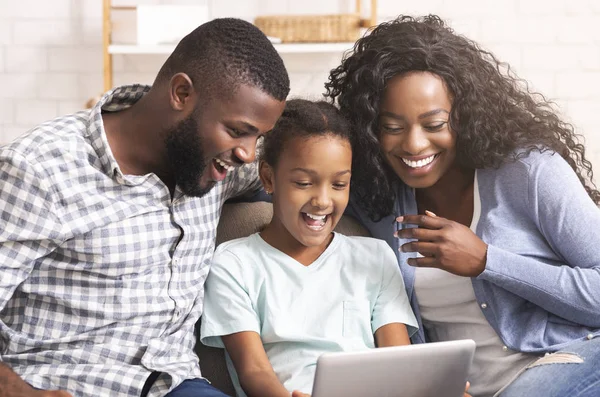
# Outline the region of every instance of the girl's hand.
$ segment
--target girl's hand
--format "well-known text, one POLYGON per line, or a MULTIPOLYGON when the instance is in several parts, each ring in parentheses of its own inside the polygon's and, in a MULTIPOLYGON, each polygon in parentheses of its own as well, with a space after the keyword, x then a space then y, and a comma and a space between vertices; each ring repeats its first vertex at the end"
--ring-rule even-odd
POLYGON ((404 252, 419 252, 424 258, 408 258, 408 265, 419 267, 435 267, 460 276, 469 277, 476 277, 485 270, 487 249, 487 245, 467 227, 457 222, 436 216, 428 211, 428 215, 407 215, 396 219, 399 223, 416 225, 416 228, 407 228, 397 231, 397 236, 401 238, 418 240, 401 245, 400 250, 404 252))

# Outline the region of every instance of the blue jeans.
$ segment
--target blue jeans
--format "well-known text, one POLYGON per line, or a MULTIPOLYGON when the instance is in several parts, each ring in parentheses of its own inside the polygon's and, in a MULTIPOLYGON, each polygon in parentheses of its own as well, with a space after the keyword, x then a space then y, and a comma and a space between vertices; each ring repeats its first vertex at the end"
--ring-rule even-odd
POLYGON ((501 393, 499 397, 566 397, 600 397, 600 336, 590 340, 576 342, 554 354, 545 357, 534 363, 501 393))
POLYGON ((166 395, 168 397, 228 397, 228 396, 208 383, 205 379, 193 379, 189 380, 186 380, 166 395))

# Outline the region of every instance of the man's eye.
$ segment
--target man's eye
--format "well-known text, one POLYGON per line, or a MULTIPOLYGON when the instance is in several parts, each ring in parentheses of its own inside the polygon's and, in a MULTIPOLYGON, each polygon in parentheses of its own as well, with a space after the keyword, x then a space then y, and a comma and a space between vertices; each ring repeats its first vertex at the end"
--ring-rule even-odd
POLYGON ((242 136, 246 133, 243 131, 239 130, 235 128, 229 128, 229 129, 231 135, 237 137, 242 136))

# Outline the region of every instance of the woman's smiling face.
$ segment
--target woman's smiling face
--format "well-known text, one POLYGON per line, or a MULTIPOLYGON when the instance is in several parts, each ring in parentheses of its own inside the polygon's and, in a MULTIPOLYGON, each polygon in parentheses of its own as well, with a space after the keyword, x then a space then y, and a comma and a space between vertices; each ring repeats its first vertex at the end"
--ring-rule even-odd
POLYGON ((450 127, 449 119, 452 103, 451 98, 444 82, 439 76, 428 72, 411 72, 391 78, 386 87, 380 109, 379 121, 380 131, 379 140, 385 160, 403 182, 414 188, 426 188, 435 185, 455 163, 456 155, 456 134, 450 127))

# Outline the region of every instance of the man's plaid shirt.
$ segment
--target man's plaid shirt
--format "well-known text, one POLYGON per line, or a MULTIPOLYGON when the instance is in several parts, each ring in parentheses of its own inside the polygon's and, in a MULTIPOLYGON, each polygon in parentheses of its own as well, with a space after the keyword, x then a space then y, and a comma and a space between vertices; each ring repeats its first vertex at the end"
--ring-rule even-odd
POLYGON ((198 359, 193 350, 195 342, 194 326, 202 311, 203 287, 214 248, 217 223, 224 200, 260 186, 255 165, 245 166, 232 173, 202 198, 189 198, 176 189, 173 199, 166 185, 154 174, 139 176, 123 175, 110 150, 102 124, 101 111, 117 111, 134 104, 150 87, 137 85, 121 87, 107 93, 93 109, 47 122, 0 149, 0 359, 31 385, 45 389, 66 389, 77 397, 90 396, 140 395, 145 380, 152 371, 165 372, 151 389, 150 396, 162 395, 186 379, 200 377, 198 359))

